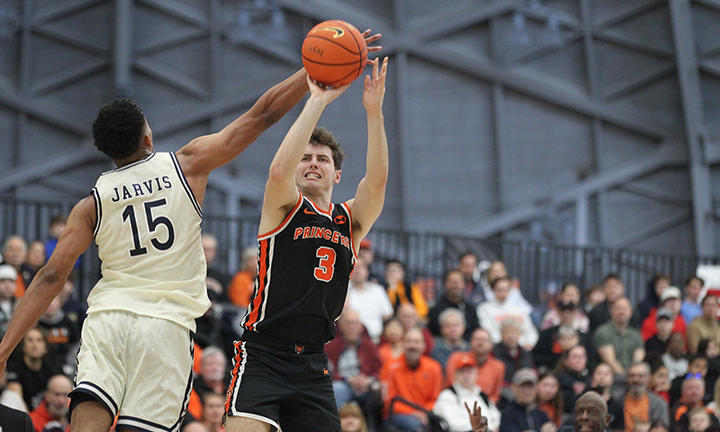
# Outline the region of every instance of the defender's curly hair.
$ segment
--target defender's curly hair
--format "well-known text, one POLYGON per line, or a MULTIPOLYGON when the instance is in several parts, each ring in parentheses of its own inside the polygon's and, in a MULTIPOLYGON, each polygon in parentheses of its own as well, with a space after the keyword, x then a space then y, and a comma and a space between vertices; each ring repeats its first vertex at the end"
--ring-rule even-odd
POLYGON ((346 155, 340 147, 340 143, 335 138, 331 131, 323 127, 316 127, 311 135, 310 142, 319 145, 323 145, 329 147, 332 152, 332 156, 336 170, 340 170, 342 166, 342 163, 346 155))
POLYGON ((131 100, 122 98, 114 100, 104 106, 99 110, 96 118, 92 125, 92 129, 95 146, 101 151, 113 159, 122 159, 130 156, 137 150, 143 136, 145 125, 145 117, 141 108, 131 100))

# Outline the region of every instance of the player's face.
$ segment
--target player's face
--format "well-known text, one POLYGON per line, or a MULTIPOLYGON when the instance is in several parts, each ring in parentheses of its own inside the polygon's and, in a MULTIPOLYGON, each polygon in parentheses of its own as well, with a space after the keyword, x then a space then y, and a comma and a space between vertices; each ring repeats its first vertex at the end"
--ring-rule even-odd
POLYGON ((308 144, 308 145, 296 170, 296 183, 300 189, 305 194, 332 189, 333 184, 339 183, 341 175, 341 171, 335 169, 331 148, 321 145, 308 144))

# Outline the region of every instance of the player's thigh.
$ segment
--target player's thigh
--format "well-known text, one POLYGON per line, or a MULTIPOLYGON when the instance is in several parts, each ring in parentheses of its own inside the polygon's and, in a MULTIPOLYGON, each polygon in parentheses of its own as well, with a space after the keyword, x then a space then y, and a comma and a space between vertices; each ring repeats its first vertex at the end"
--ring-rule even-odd
POLYGON ((91 432, 108 431, 111 425, 113 420, 105 407, 100 402, 88 400, 80 403, 76 406, 72 413, 71 420, 71 432, 91 432))
POLYGON ((125 353, 126 375, 125 396, 118 416, 118 426, 140 429, 148 425, 159 426, 172 430, 178 425, 185 410, 191 389, 192 365, 192 338, 189 330, 167 320, 145 317, 139 317, 132 336, 132 348, 125 353))
POLYGON ((244 417, 226 417, 225 430, 228 432, 271 432, 271 425, 261 421, 244 417))

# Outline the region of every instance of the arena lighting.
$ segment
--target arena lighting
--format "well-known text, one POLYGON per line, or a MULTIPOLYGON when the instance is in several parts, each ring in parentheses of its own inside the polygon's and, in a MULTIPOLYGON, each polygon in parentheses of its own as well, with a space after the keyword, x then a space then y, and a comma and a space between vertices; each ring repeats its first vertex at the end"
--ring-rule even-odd
POLYGON ((15 20, 11 15, 6 6, 0 3, 0 40, 9 40, 13 38, 15 34, 16 30, 15 20))

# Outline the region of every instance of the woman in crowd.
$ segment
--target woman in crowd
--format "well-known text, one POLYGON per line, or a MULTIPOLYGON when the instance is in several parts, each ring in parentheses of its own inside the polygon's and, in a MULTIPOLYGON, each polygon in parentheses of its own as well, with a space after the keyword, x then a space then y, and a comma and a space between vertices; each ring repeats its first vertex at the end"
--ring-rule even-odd
POLYGON ((557 377, 551 372, 546 372, 540 376, 538 382, 537 400, 538 408, 546 413, 550 419, 558 428, 563 424, 564 403, 563 393, 560 390, 560 385, 557 377))

